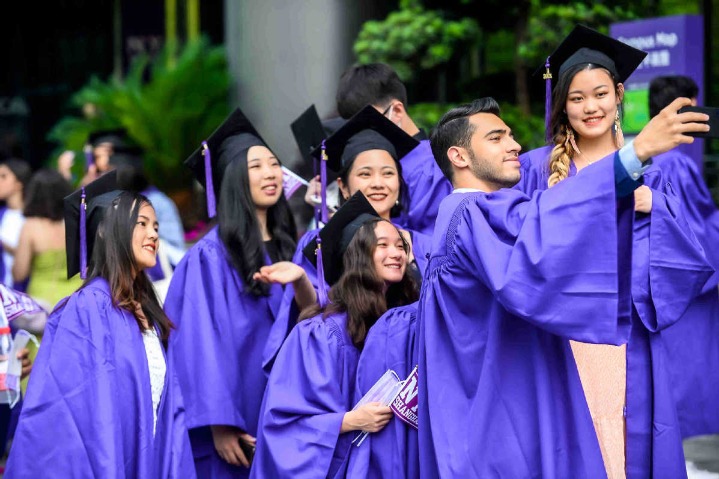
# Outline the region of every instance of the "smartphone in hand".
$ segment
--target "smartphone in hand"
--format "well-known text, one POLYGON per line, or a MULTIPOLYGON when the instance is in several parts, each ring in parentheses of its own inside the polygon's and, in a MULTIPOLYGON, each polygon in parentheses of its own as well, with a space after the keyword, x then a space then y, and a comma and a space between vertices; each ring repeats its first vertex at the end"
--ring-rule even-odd
POLYGON ((706 114, 710 117, 708 123, 711 129, 707 132, 686 132, 686 135, 701 138, 719 138, 719 108, 715 107, 688 106, 680 109, 677 113, 692 112, 697 112, 706 114))
POLYGON ((248 443, 241 438, 239 438, 239 444, 245 456, 250 464, 251 465, 254 457, 255 451, 255 446, 248 443))

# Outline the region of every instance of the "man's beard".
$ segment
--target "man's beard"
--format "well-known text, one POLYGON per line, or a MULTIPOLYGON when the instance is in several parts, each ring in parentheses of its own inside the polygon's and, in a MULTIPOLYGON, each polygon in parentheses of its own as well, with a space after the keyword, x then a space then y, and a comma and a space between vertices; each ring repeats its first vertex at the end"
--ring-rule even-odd
POLYGON ((519 171, 516 178, 511 178, 506 175, 502 176, 501 169, 502 163, 499 168, 495 168, 489 161, 478 160, 471 149, 467 149, 470 157, 470 169, 475 177, 487 183, 496 185, 500 188, 511 188, 519 182, 520 178, 519 171))

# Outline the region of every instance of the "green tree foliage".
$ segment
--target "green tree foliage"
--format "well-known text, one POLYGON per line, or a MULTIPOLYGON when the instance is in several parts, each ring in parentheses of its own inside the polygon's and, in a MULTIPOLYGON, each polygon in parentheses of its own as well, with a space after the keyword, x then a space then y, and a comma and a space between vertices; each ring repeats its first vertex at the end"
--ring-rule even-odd
MULTIPOLYGON (((522 150, 525 151, 545 145, 544 134, 544 121, 543 117, 523 114, 517 106, 507 103, 501 103, 500 107, 502 118, 512 130, 514 137, 522 146, 522 150)), ((441 116, 458 104, 424 103, 410 104, 409 112, 417 126, 428 132, 437 124, 441 116)))
POLYGON ((636 12, 626 7, 620 6, 610 6, 600 3, 586 3, 576 2, 569 4, 544 4, 539 0, 532 0, 531 11, 527 27, 526 41, 517 45, 517 53, 527 65, 541 65, 546 57, 577 24, 583 24, 608 35, 608 26, 614 22, 628 20, 637 18, 636 12))
POLYGON ((422 70, 429 70, 446 63, 452 59, 460 48, 477 40, 479 33, 479 28, 475 19, 465 18, 455 21, 449 20, 444 12, 439 10, 426 10, 419 0, 401 0, 399 10, 391 13, 383 21, 369 21, 364 24, 354 45, 354 51, 360 63, 384 62, 391 65, 404 81, 412 81, 422 70))
MULTIPOLYGON (((187 188, 191 180, 190 172, 182 163, 188 157, 225 117, 229 111, 228 96, 230 81, 224 47, 211 46, 205 37, 187 44, 173 63, 167 61, 167 50, 153 60, 143 55, 134 59, 124 80, 109 79, 104 81, 94 77, 72 97, 71 102, 85 113, 82 117, 66 117, 56 124, 49 134, 49 139, 58 142, 63 150, 80 152, 90 132, 110 128, 125 128, 131 140, 144 150, 145 173, 152 184, 165 191, 187 188)), ((76 161, 77 177, 82 175, 82 161, 76 161)))

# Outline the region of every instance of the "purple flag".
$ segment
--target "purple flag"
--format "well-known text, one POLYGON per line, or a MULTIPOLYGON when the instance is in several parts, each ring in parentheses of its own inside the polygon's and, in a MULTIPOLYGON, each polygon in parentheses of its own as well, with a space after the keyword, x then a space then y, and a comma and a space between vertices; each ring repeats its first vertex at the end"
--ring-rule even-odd
POLYGON ((35 313, 44 311, 44 309, 29 296, 26 294, 9 288, 4 285, 0 284, 0 296, 7 320, 10 321, 26 313, 35 313))
POLYGON ((302 186, 307 186, 310 184, 308 182, 294 172, 283 166, 282 168, 283 174, 283 186, 284 190, 285 198, 288 199, 302 186))
POLYGON ((400 419, 414 428, 418 430, 418 369, 416 365, 405 381, 403 386, 399 393, 390 406, 392 410, 400 419))

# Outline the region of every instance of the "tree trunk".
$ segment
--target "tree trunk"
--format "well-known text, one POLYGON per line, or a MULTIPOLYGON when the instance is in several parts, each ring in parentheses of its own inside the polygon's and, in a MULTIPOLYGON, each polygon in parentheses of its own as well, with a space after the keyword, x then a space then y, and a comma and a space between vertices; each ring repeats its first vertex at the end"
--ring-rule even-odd
MULTIPOLYGON (((524 114, 529 115, 530 113, 529 86, 527 80, 527 67, 523 59, 515 51, 514 67, 517 105, 524 114)), ((516 45, 521 45, 526 41, 529 15, 531 4, 527 1, 523 1, 518 7, 518 17, 514 28, 515 33, 516 45)))

